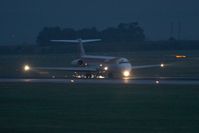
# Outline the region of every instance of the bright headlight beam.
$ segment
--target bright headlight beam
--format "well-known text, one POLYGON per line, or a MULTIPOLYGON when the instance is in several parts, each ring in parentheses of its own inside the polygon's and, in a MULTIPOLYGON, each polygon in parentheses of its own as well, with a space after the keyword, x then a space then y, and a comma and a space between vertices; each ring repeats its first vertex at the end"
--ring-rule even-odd
POLYGON ((161 82, 158 80, 156 80, 156 84, 159 84, 161 82))
POLYGON ((130 74, 130 72, 128 71, 124 71, 123 74, 123 76, 128 77, 130 74))
POLYGON ((164 68, 162 67, 166 66, 164 64, 160 64, 160 67, 164 68))
POLYGON ((104 66, 104 70, 107 71, 108 69, 107 65, 105 68, 104 66))
POLYGON ((29 65, 25 65, 24 67, 24 71, 29 71, 30 70, 30 66, 29 65))

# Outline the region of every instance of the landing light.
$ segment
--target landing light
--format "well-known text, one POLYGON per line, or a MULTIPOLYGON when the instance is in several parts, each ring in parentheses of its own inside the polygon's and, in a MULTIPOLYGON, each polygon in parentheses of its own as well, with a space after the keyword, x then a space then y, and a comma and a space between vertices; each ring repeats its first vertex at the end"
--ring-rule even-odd
POLYGON ((123 76, 127 77, 130 76, 130 72, 128 71, 124 71, 123 74, 123 76))
POLYGON ((30 66, 29 65, 25 65, 24 67, 24 71, 29 71, 30 70, 30 66))
POLYGON ((104 66, 104 70, 107 71, 108 69, 107 65, 105 68, 104 66))
POLYGON ((156 84, 159 84, 161 82, 157 80, 156 79, 156 84))
POLYGON ((163 67, 166 65, 162 64, 159 66, 163 68, 163 67))

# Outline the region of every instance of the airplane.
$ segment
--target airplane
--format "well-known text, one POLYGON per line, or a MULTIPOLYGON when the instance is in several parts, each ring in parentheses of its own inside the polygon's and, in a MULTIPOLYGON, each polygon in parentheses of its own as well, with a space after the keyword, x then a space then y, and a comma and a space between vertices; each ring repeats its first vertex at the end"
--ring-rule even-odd
POLYGON ((80 52, 80 58, 76 59, 71 62, 72 67, 30 67, 29 65, 25 65, 24 67, 24 71, 37 70, 49 70, 68 71, 72 71, 73 73, 73 77, 78 78, 127 78, 131 76, 131 74, 132 70, 136 69, 140 69, 156 67, 163 67, 166 65, 162 64, 148 65, 136 66, 132 66, 132 65, 129 61, 129 60, 123 57, 102 56, 88 55, 87 55, 84 49, 83 44, 86 43, 101 41, 101 39, 90 39, 86 40, 79 39, 75 40, 51 40, 51 42, 70 43, 74 43, 79 44, 80 52))

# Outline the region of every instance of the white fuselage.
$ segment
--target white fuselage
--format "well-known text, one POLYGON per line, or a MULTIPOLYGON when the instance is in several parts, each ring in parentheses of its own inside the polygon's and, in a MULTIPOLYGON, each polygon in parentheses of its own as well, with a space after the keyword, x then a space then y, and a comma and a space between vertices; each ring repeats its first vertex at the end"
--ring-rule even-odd
POLYGON ((73 61, 72 64, 73 65, 85 67, 92 67, 97 69, 101 69, 102 70, 107 71, 107 72, 110 77, 117 76, 121 76, 126 77, 130 76, 131 70, 132 69, 132 65, 129 63, 128 59, 120 57, 101 56, 84 55, 85 56, 81 56, 80 58, 73 61))

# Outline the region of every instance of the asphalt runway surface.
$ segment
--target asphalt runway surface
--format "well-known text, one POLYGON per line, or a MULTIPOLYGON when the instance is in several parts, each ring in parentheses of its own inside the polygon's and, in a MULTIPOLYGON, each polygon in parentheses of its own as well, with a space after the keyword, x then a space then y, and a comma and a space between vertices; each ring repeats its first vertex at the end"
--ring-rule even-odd
POLYGON ((199 78, 192 78, 174 77, 153 77, 149 78, 143 78, 125 79, 45 79, 27 78, 2 78, 0 79, 0 83, 52 83, 69 84, 159 84, 176 85, 199 85, 199 78))

